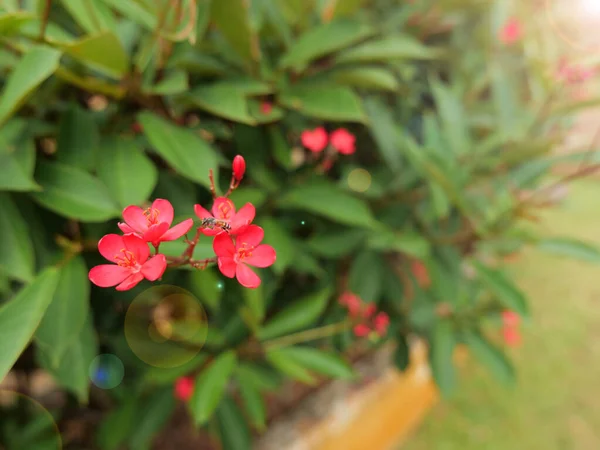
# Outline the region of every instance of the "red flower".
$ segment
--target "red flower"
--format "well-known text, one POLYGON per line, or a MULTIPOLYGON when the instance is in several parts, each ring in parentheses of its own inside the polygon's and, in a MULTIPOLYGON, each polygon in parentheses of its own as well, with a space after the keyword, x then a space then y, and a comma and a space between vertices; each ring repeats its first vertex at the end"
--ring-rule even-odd
POLYGON ((323 127, 319 127, 312 130, 306 130, 302 132, 301 137, 301 141, 304 147, 308 149, 313 152, 320 152, 324 150, 327 145, 328 139, 327 133, 323 127))
MULTIPOLYGON (((245 227, 251 223, 255 216, 255 208, 251 203, 247 203, 236 213, 235 205, 230 199, 223 197, 219 197, 215 199, 212 208, 212 214, 198 204, 194 206, 194 213, 201 219, 213 218, 226 222, 230 227, 229 234, 237 234, 245 229, 245 227)), ((222 232, 222 228, 216 227, 213 229, 206 228, 202 229, 203 234, 207 236, 214 236, 222 232)))
POLYGON ((246 164, 244 159, 241 155, 237 155, 234 159, 232 165, 233 174, 235 178, 238 182, 241 181, 244 175, 246 168, 246 164))
POLYGON ((356 337, 365 337, 369 335, 371 331, 371 330, 367 325, 363 324, 358 324, 354 326, 353 331, 356 337))
POLYGON ((505 327, 503 330, 503 337, 506 344, 511 347, 517 347, 521 342, 521 336, 519 330, 515 328, 511 327, 505 327))
POLYGON ((505 24, 500 31, 499 35, 499 39, 502 43, 506 45, 510 45, 514 43, 520 39, 522 34, 521 25, 520 21, 517 18, 511 17, 505 24))
POLYGON ((174 387, 174 396, 178 399, 184 401, 188 401, 193 394, 194 390, 194 385, 195 383, 193 378, 189 377, 181 377, 176 380, 174 387))
POLYGON ((355 136, 343 128, 336 129, 338 130, 333 131, 330 137, 331 144, 339 153, 347 155, 355 153, 355 136))
POLYGON ((265 115, 269 115, 271 112, 273 108, 273 106, 270 102, 266 102, 266 101, 261 103, 260 108, 261 113, 265 115))
POLYGON ((264 232, 262 228, 256 225, 250 225, 241 233, 236 238, 235 246, 230 235, 226 233, 217 234, 213 242, 213 248, 218 260, 218 267, 222 274, 230 278, 236 277, 242 286, 249 288, 255 288, 259 286, 261 281, 254 271, 248 267, 248 265, 262 268, 272 265, 276 259, 276 252, 270 245, 260 244, 264 236, 264 232))
POLYGON ((188 219, 170 228, 174 215, 173 207, 169 201, 162 199, 156 199, 152 204, 152 206, 144 210, 138 206, 128 206, 123 211, 123 217, 126 223, 118 223, 119 228, 126 234, 132 233, 151 243, 156 247, 160 242, 176 240, 189 231, 193 225, 193 219, 188 219))
POLYGON ((390 322, 389 317, 385 312, 381 312, 374 318, 374 322, 373 320, 375 330, 380 337, 383 337, 387 332, 388 327, 390 322))
POLYGON ((519 315, 512 311, 503 311, 502 314, 503 323, 505 327, 515 327, 519 325, 520 319, 519 315))
POLYGON ((339 303, 347 308, 349 313, 353 317, 358 316, 361 310, 362 306, 362 302, 359 297, 354 294, 350 292, 344 292, 339 299, 339 303))
POLYGON ((156 255, 149 259, 150 251, 147 243, 137 236, 133 234, 122 236, 110 234, 103 237, 98 244, 99 252, 108 260, 115 263, 95 266, 89 272, 89 281, 100 287, 108 287, 117 286, 116 290, 123 291, 132 288, 145 278, 151 281, 159 279, 163 274, 167 265, 165 255, 161 254, 156 255))

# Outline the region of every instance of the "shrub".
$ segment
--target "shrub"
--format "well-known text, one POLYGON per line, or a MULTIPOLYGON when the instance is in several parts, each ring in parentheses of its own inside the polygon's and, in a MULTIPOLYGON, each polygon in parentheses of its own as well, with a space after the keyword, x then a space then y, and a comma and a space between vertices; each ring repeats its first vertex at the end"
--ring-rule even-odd
MULTIPOLYGON (((539 36, 498 5, 472 0, 440 2, 264 0, 82 1, 10 2, 0 7, 2 90, 0 105, 1 273, 0 376, 41 366, 71 395, 56 411, 57 421, 67 420, 81 404, 89 408, 104 410, 95 441, 100 448, 146 448, 171 415, 178 400, 186 403, 195 425, 210 426, 226 448, 249 448, 251 430, 262 431, 267 424, 263 393, 276 390, 286 379, 314 385, 324 377, 353 378, 346 356, 351 349, 370 351, 390 340, 395 343, 395 362, 402 371, 409 362, 409 339, 416 335, 429 343, 431 368, 442 393, 451 392, 456 378, 451 355, 462 342, 502 381, 512 382, 514 370, 495 339, 494 326, 504 320, 507 343, 518 342, 517 317, 529 317, 526 299, 499 263, 528 244, 597 261, 597 250, 568 238, 541 238, 527 225, 548 202, 547 174, 561 161, 584 163, 598 158, 593 151, 558 156, 552 151, 563 139, 569 115, 589 103, 566 96, 587 72, 570 64, 559 94, 553 71, 556 60, 526 53, 539 36), (245 266, 244 260, 259 266, 258 279, 245 266), (110 269, 94 269, 107 261, 117 263, 110 269), (240 220, 231 222, 231 201, 240 220)), ((28 435, 9 432, 16 449, 28 435)))

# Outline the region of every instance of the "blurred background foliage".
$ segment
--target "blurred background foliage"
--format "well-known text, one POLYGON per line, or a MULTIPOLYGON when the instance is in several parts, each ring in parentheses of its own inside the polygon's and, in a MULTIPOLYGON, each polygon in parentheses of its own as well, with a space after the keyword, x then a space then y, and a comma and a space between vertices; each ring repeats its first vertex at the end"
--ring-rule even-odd
MULTIPOLYGON (((186 406, 195 424, 226 449, 246 449, 271 420, 268 401, 289 380, 314 385, 325 377, 353 378, 349 356, 369 352, 389 340, 396 344, 395 362, 402 371, 407 365, 410 339, 417 336, 429 342, 432 374, 443 393, 451 392, 457 381, 451 355, 463 343, 502 382, 513 383, 514 371, 496 335, 505 309, 529 318, 527 299, 502 268, 502 259, 528 245, 593 261, 600 259, 597 249, 566 236, 537 236, 525 222, 536 220, 538 209, 548 207, 557 183, 546 178, 558 163, 573 162, 581 169, 560 182, 588 173, 600 157, 592 145, 566 155, 554 151, 563 140, 571 115, 599 99, 573 95, 573 88, 555 79, 560 56, 535 16, 541 6, 472 0, 435 1, 425 0, 0 0, 0 232, 4 240, 0 252, 0 378, 42 367, 69 394, 49 408, 62 431, 75 419, 91 422, 97 433, 63 436, 65 449, 87 444, 102 449, 149 448, 176 408, 172 384, 184 374, 196 377, 195 392, 186 406), (175 205, 176 220, 192 217, 195 202, 210 207, 208 171, 213 169, 221 194, 226 188, 232 157, 243 154, 248 167, 243 185, 231 196, 238 207, 249 201, 257 207, 256 223, 265 229, 265 241, 277 249, 277 264, 261 272, 262 287, 246 291, 214 269, 167 271, 161 284, 181 286, 199 299, 207 319, 189 339, 162 342, 144 328, 156 309, 145 282, 126 294, 90 287, 86 270, 101 261, 95 246, 102 235, 113 232, 123 207, 165 197, 175 205), (386 340, 357 340, 348 329, 330 336, 308 331, 328 329, 345 318, 336 298, 347 289, 389 314, 391 323, 386 340), (318 126, 349 129, 356 137, 356 154, 338 157, 330 171, 319 170, 314 155, 301 148, 300 132, 318 126), (99 355, 115 355, 125 376, 107 391, 90 370, 99 355), (498 37, 506 23, 517 15, 531 17, 517 42, 507 43, 498 37)), ((0 434, 10 448, 51 448, 51 432, 23 404, 2 425, 0 434)), ((212 257, 211 240, 202 238, 194 256, 212 257)), ((186 244, 177 241, 160 248, 169 255, 179 255, 186 244)), ((171 318, 173 326, 187 327, 185 305, 182 314, 171 318)))

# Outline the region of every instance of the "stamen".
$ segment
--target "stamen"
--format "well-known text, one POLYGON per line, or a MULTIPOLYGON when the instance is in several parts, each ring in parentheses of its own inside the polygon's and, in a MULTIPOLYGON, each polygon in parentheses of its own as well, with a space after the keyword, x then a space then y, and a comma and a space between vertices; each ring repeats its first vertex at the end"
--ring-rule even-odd
POLYGON ((134 267, 137 263, 135 256, 132 252, 127 250, 124 248, 119 251, 123 254, 118 254, 114 256, 114 258, 117 264, 122 267, 134 267))
POLYGON ((238 250, 238 256, 239 260, 242 260, 247 257, 251 257, 252 255, 252 251, 253 251, 255 247, 247 244, 246 242, 243 242, 241 246, 238 250))
POLYGON ((158 218, 160 214, 160 210, 150 207, 149 207, 143 213, 147 220, 149 225, 153 225, 158 223, 158 218))
POLYGON ((223 219, 229 219, 229 216, 232 210, 232 205, 231 207, 230 202, 224 202, 220 204, 218 209, 221 213, 223 219))

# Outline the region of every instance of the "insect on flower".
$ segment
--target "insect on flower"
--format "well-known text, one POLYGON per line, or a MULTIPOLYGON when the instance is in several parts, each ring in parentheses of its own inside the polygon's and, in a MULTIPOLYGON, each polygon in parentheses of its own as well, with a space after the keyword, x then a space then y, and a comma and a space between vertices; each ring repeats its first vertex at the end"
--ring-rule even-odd
POLYGON ((206 218, 202 219, 201 226, 203 228, 207 228, 213 230, 219 228, 227 232, 231 232, 231 226, 228 221, 211 217, 206 218))

